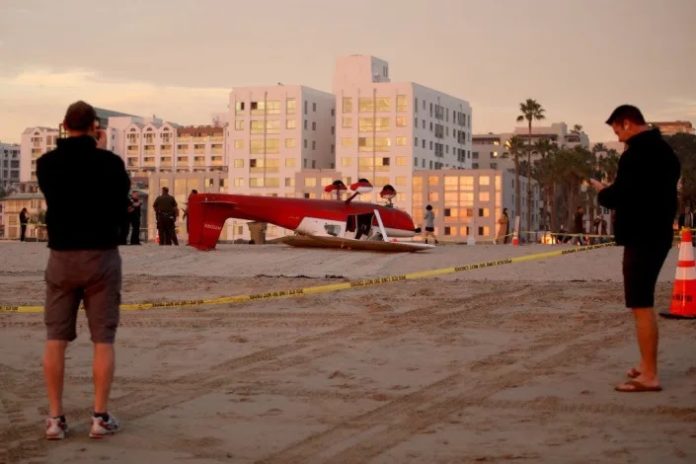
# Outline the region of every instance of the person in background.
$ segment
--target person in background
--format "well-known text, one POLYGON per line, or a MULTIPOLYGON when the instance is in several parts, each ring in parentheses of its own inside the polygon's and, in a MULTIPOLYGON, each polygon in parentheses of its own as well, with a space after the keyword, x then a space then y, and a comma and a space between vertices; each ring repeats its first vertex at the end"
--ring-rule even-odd
POLYGON ((140 200, 138 191, 135 190, 131 192, 130 200, 130 204, 128 208, 128 217, 131 230, 130 239, 130 245, 140 245, 140 233, 141 211, 142 202, 140 200))
POLYGON ((627 376, 631 379, 614 387, 618 392, 645 392, 662 390, 658 375, 658 327, 654 307, 654 294, 657 277, 673 242, 673 223, 677 209, 677 183, 680 176, 680 164, 674 152, 661 136, 660 131, 649 126, 638 108, 631 105, 622 105, 615 109, 605 123, 611 126, 619 141, 625 143, 627 147, 619 159, 617 175, 613 184, 608 185, 591 178, 590 183, 598 192, 598 200, 601 205, 615 211, 615 242, 624 247, 623 261, 624 290, 626 307, 632 309, 640 355, 639 363, 627 371, 627 376))
POLYGON ((507 208, 504 208, 501 216, 498 220, 499 227, 495 241, 496 244, 504 243, 508 243, 509 227, 509 219, 508 212, 507 208))
POLYGON ((429 236, 433 238, 435 244, 439 243, 434 233, 434 221, 435 215, 434 217, 433 209, 431 205, 426 205, 426 211, 424 215, 425 229, 424 240, 427 245, 429 236))
POLYGON ((20 241, 25 241, 26 237, 26 232, 29 219, 28 211, 27 208, 22 208, 22 209, 19 214, 20 230, 20 241))
POLYGON ((45 273, 46 295, 44 318, 47 331, 43 362, 50 415, 45 422, 45 439, 62 440, 68 431, 62 400, 66 350, 69 342, 76 338, 76 322, 79 305, 83 302, 93 345, 93 366, 94 399, 89 438, 101 438, 119 430, 120 424, 107 408, 115 367, 114 342, 120 316, 119 309, 122 278, 122 264, 118 249, 121 220, 126 211, 130 180, 123 161, 118 155, 98 147, 104 143, 105 133, 99 129, 96 113, 92 106, 80 100, 69 106, 62 123, 69 137, 57 140, 57 148, 38 158, 36 172, 39 186, 45 197, 47 207, 46 220, 50 253, 45 273), (75 206, 75 198, 80 198, 80 208, 75 206), (85 211, 90 219, 85 220, 85 211))
POLYGON ((189 195, 188 200, 184 209, 183 216, 184 221, 185 219, 186 230, 188 234, 189 228, 189 218, 188 211, 190 200, 192 196, 198 194, 198 192, 196 189, 192 189, 189 195))
POLYGON ((573 229, 572 233, 576 235, 572 239, 573 244, 580 245, 585 245, 585 238, 584 236, 586 233, 584 225, 584 218, 585 212, 583 206, 578 206, 574 215, 574 220, 573 229))
POLYGON ((175 221, 178 214, 178 206, 176 201, 173 196, 169 195, 169 191, 168 187, 162 187, 162 194, 155 199, 153 206, 155 213, 159 235, 159 245, 172 245, 174 240, 175 228, 175 221))
POLYGON ((696 227, 696 223, 695 218, 690 206, 686 205, 683 213, 679 215, 678 222, 679 234, 682 228, 692 229, 692 244, 696 247, 696 234, 693 229, 696 227))

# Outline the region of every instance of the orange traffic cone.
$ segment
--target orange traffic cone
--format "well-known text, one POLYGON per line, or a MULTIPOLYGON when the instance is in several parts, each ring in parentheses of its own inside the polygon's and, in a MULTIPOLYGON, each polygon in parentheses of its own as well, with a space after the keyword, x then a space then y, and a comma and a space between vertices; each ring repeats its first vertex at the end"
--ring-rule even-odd
POLYGON ((519 241, 518 237, 516 233, 514 233, 512 239, 512 245, 515 246, 519 246, 519 241))
POLYGON ((155 244, 159 244, 160 243, 160 239, 158 231, 156 233, 155 240, 155 244))
POLYGON ((692 235, 690 230, 686 228, 682 230, 682 238, 679 250, 679 255, 674 284, 671 304, 668 312, 660 312, 660 316, 671 318, 696 318, 696 264, 694 258, 694 252, 692 244, 692 235))

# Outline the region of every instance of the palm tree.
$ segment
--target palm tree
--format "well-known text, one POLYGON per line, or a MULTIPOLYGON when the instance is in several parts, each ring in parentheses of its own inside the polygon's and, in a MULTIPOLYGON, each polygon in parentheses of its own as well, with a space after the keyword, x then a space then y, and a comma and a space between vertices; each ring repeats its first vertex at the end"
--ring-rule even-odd
POLYGON ((534 162, 531 172, 532 176, 537 182, 544 195, 543 199, 542 218, 541 223, 545 223, 548 217, 553 218, 554 208, 552 208, 552 196, 556 179, 555 160, 550 158, 557 152, 558 147, 548 139, 540 139, 534 145, 534 151, 540 158, 534 162))
POLYGON ((573 126, 573 130, 572 128, 571 133, 575 134, 579 134, 582 132, 583 126, 578 124, 576 124, 573 126))
POLYGON ((519 136, 514 136, 504 143, 507 150, 507 154, 512 157, 514 163, 515 177, 515 209, 513 217, 520 215, 521 205, 520 178, 520 156, 525 149, 524 142, 519 136))
MULTIPOLYGON (((519 105, 521 114, 517 117, 517 121, 520 122, 526 120, 528 123, 529 144, 527 154, 527 163, 531 168, 532 140, 532 124, 533 120, 540 120, 545 119, 544 113, 544 109, 535 99, 528 99, 519 105)), ((532 193, 531 182, 528 181, 527 190, 527 228, 531 230, 531 215, 532 193)))

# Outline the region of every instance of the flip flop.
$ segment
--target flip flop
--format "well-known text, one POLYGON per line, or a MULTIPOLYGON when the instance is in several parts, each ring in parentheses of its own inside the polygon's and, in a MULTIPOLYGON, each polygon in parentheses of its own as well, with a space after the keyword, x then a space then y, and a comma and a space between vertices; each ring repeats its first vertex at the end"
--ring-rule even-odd
POLYGON ((662 387, 658 385, 659 386, 649 386, 635 380, 631 380, 615 387, 616 392, 624 392, 628 393, 635 392, 657 392, 662 391, 662 387))
POLYGON ((628 378, 634 379, 640 376, 641 374, 641 372, 634 368, 629 369, 626 374, 628 378))

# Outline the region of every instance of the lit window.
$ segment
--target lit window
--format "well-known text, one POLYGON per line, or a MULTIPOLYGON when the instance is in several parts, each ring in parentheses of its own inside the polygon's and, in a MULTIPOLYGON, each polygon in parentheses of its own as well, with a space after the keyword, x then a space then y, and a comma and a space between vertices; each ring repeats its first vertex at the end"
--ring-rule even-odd
POLYGON ((352 164, 352 159, 347 157, 343 157, 341 160, 341 163, 342 167, 350 167, 352 164))
POLYGON ((289 168, 294 168, 296 165, 296 159, 294 158, 287 158, 285 161, 285 166, 289 168))
POLYGON ((238 150, 240 149, 244 149, 244 140, 242 139, 236 139, 234 142, 234 148, 238 150))
POLYGON ((307 187, 315 187, 317 184, 317 179, 314 177, 306 177, 304 180, 304 186, 307 187))
POLYGON ((342 100, 342 112, 345 113, 351 113, 352 111, 352 98, 350 97, 343 97, 342 100))
POLYGON ((296 146, 296 139, 292 138, 286 138, 285 141, 285 148, 295 148, 296 146))
POLYGON ((286 129, 295 129, 296 127, 296 120, 294 119, 287 119, 286 122, 286 129))
POLYGON ((352 117, 348 116, 343 116, 342 119, 342 128, 352 128, 352 117))
POLYGON ((243 168, 244 166, 244 159, 235 159, 234 162, 234 167, 237 168, 243 168))
POLYGON ((345 147, 349 147, 352 146, 352 138, 348 137, 345 137, 341 139, 341 146, 345 147))

